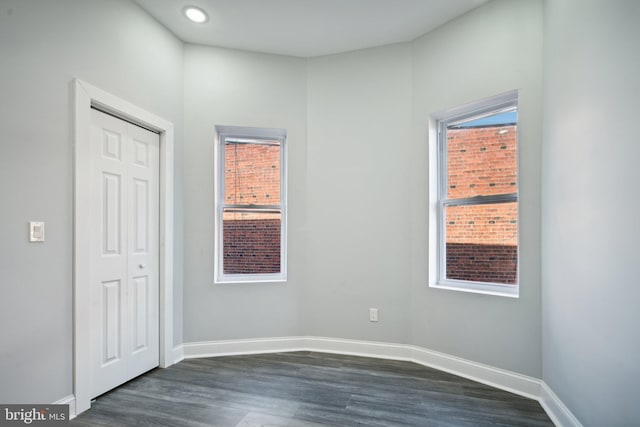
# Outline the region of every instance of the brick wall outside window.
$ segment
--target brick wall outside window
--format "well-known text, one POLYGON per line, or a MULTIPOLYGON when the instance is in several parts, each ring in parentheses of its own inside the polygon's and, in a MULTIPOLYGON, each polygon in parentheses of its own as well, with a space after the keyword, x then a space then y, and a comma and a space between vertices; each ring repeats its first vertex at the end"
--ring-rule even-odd
MULTIPOLYGON (((281 215, 276 213, 223 212, 223 274, 260 274, 280 272, 281 236, 281 215)), ((249 205, 280 205, 280 146, 249 144, 226 144, 225 149, 225 204, 249 205)))
POLYGON ((224 237, 223 241, 224 267, 224 274, 255 274, 280 273, 280 252, 281 223, 280 219, 262 219, 254 218, 243 220, 239 219, 223 221, 223 229, 224 237))
MULTIPOLYGON (((517 202, 496 204, 448 207, 446 213, 446 225, 447 278, 453 279, 510 284, 517 284, 518 217, 517 202)), ((448 178, 447 186, 448 198, 455 198, 512 193, 517 192, 517 176, 516 125, 452 129, 447 131, 448 178)))

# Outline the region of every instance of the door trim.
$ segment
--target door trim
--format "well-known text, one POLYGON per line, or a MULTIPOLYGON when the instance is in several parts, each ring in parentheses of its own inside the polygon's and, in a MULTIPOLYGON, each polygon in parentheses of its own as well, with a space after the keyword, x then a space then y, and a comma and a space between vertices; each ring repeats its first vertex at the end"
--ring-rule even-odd
POLYGON ((87 285, 90 279, 90 204, 92 196, 90 174, 90 144, 91 116, 90 111, 92 106, 160 133, 160 175, 159 186, 160 190, 159 225, 159 293, 160 305, 159 310, 160 332, 159 366, 164 368, 174 364, 173 351, 173 237, 174 127, 172 123, 107 92, 78 79, 74 79, 72 83, 73 97, 73 115, 74 167, 73 192, 74 196, 73 241, 73 340, 74 344, 73 373, 73 384, 76 406, 76 410, 78 414, 90 408, 91 404, 90 393, 90 291, 87 285))

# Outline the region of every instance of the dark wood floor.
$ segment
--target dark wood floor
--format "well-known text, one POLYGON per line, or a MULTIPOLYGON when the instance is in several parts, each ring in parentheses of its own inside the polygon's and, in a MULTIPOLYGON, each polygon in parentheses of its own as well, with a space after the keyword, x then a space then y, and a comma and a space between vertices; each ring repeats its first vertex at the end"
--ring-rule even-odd
POLYGON ((168 369, 156 369, 98 398, 89 410, 72 421, 71 426, 245 426, 352 426, 356 425, 377 426, 405 425, 422 426, 554 426, 537 402, 475 382, 413 363, 312 352, 293 352, 186 360, 168 369))

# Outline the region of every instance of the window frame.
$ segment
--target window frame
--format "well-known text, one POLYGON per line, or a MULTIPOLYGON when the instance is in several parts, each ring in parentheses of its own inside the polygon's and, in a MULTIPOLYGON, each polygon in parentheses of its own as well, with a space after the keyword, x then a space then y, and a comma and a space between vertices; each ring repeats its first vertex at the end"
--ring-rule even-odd
MULTIPOLYGON (((216 235, 214 253, 214 284, 239 283, 253 283, 286 282, 287 278, 287 135, 286 129, 230 126, 215 126, 216 132, 214 155, 214 175, 217 183, 214 187, 215 210, 214 208, 215 231, 216 235), (280 203, 276 205, 242 205, 225 203, 225 149, 227 139, 263 140, 280 141, 280 203), (231 209, 250 212, 279 212, 281 216, 280 239, 280 273, 228 274, 224 273, 223 213, 225 209, 231 209)), ((258 142, 240 142, 250 144, 262 144, 258 142)))
POLYGON ((429 152, 430 178, 430 221, 429 232, 430 238, 429 287, 518 298, 520 286, 520 219, 519 186, 520 178, 519 155, 519 142, 520 138, 519 117, 516 124, 518 128, 516 135, 516 189, 515 193, 448 199, 447 140, 447 127, 503 112, 518 110, 518 90, 502 94, 438 113, 431 116, 430 148, 429 152), (516 284, 506 284, 446 278, 446 224, 445 209, 450 206, 473 206, 504 203, 516 202, 518 207, 517 228, 517 259, 516 284))

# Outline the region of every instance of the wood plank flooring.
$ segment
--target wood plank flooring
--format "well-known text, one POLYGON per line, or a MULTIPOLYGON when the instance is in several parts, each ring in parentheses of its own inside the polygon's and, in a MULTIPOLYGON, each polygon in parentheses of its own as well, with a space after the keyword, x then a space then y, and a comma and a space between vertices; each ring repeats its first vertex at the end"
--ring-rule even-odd
POLYGON ((336 426, 394 426, 398 425, 451 427, 508 426, 554 426, 538 402, 440 371, 407 362, 310 352, 289 352, 186 360, 167 369, 156 369, 98 398, 89 410, 72 420, 71 426, 177 426, 181 427, 200 426, 288 426, 305 427, 329 425, 336 426))

